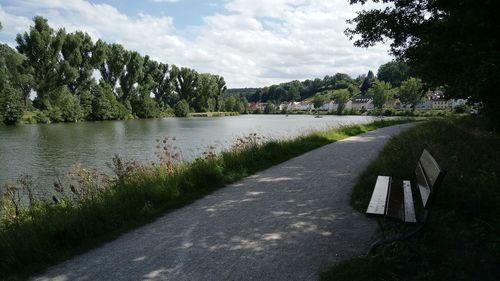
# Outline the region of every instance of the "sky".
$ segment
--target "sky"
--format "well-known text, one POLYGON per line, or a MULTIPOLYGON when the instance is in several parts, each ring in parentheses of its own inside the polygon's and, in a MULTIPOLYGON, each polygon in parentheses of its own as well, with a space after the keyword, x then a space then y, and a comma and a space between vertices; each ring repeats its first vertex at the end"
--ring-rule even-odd
POLYGON ((165 63, 189 67, 203 73, 212 73, 224 76, 228 87, 259 87, 288 81, 319 78, 339 72, 348 74, 354 77, 372 70, 376 73, 379 66, 391 60, 387 45, 381 44, 371 48, 357 48, 343 33, 348 26, 346 20, 354 17, 364 6, 350 5, 347 0, 141 0, 0 0, 0 21, 4 27, 0 34, 0 42, 15 46, 15 36, 28 30, 35 15, 46 17, 53 28, 64 28, 69 32, 80 30, 87 32, 94 40, 101 39, 109 43, 119 43, 129 50, 134 50, 165 63))

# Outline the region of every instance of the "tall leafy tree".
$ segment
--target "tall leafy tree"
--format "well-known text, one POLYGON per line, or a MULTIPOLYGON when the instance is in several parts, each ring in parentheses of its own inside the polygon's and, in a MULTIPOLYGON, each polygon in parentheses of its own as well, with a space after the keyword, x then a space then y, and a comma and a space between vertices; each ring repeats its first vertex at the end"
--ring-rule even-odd
MULTIPOLYGON (((143 70, 143 59, 139 53, 135 52, 127 52, 125 56, 126 59, 125 70, 119 78, 122 92, 121 100, 124 101, 130 100, 132 97, 134 92, 133 90, 138 86, 138 82, 142 80, 144 75, 143 70)), ((146 83, 143 85, 147 88, 149 87, 148 83, 151 82, 142 81, 146 83)))
POLYGON ((88 34, 80 31, 75 32, 66 35, 62 48, 62 52, 64 59, 78 74, 74 80, 68 82, 67 86, 72 93, 76 93, 76 91, 84 86, 89 86, 89 80, 90 80, 94 69, 98 67, 102 62, 104 58, 102 54, 97 53, 91 38, 88 34))
MULTIPOLYGON (((500 1, 480 0, 410 0, 406 1, 394 0, 383 0, 391 4, 383 9, 375 8, 360 12, 351 22, 353 26, 345 31, 350 38, 359 38, 353 43, 357 46, 369 47, 388 39, 391 40, 391 51, 397 58, 407 61, 417 76, 422 78, 429 86, 445 86, 448 96, 477 98, 484 102, 486 112, 494 121, 495 126, 500 126, 500 96, 498 92, 500 81, 497 76, 500 71, 500 37, 496 35, 500 29, 500 18, 497 14, 500 9, 500 1)), ((351 4, 357 3, 364 4, 369 0, 350 0, 351 4)))
POLYGON ((407 80, 403 82, 399 88, 399 95, 401 102, 405 105, 409 105, 414 109, 417 103, 421 100, 425 93, 422 81, 419 79, 411 77, 407 80))
POLYGON ((383 81, 377 80, 373 83, 373 85, 367 93, 367 95, 373 98, 373 102, 375 107, 380 109, 385 104, 392 94, 392 86, 388 83, 383 81))
POLYGON ((190 106, 196 94, 196 88, 198 84, 198 73, 192 69, 184 67, 182 67, 178 72, 175 82, 176 91, 179 95, 180 99, 187 101, 190 106))
POLYGON ((340 115, 342 114, 349 99, 349 91, 344 89, 339 90, 335 91, 335 100, 337 103, 337 114, 340 115))
POLYGON ((95 47, 95 51, 103 56, 103 60, 99 69, 102 79, 111 89, 115 89, 120 78, 124 74, 125 70, 125 66, 127 62, 127 55, 125 50, 122 45, 118 44, 111 44, 109 45, 102 41, 98 40, 95 47))
POLYGON ((409 66, 405 62, 399 61, 392 61, 387 63, 380 66, 377 73, 377 79, 384 81, 389 83, 395 87, 400 87, 401 83, 409 78, 410 72, 409 66))
POLYGON ((374 75, 371 69, 363 80, 361 87, 360 85, 360 90, 362 95, 365 95, 372 86, 374 81, 374 75))
POLYGON ((24 56, 20 54, 6 44, 0 44, 0 58, 2 61, 2 67, 4 70, 2 76, 9 85, 20 92, 25 105, 27 105, 29 95, 32 89, 34 81, 33 78, 33 70, 26 60, 24 56))
POLYGON ((50 94, 60 87, 66 85, 76 77, 77 73, 63 57, 61 53, 66 35, 65 31, 61 29, 56 32, 49 26, 47 20, 38 16, 34 18, 34 26, 31 26, 29 32, 25 32, 23 35, 18 34, 16 38, 17 45, 17 50, 26 57, 26 59, 30 66, 33 67, 34 88, 37 93, 37 97, 41 102, 41 108, 46 107, 45 102, 50 94))

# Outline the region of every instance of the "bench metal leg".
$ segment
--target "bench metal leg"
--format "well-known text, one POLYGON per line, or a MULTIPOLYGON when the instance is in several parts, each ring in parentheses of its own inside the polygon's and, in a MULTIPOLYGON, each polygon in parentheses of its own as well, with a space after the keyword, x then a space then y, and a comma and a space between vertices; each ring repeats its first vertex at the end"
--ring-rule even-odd
MULTIPOLYGON (((383 227, 383 224, 380 218, 377 219, 378 224, 381 231, 381 238, 373 243, 370 248, 367 254, 370 255, 380 246, 388 244, 395 242, 400 241, 406 242, 405 244, 409 244, 406 240, 412 237, 421 231, 425 225, 428 218, 428 211, 425 211, 423 220, 421 224, 417 226, 415 230, 409 232, 386 237, 383 227)), ((416 253, 420 252, 412 245, 413 250, 414 248, 416 253)), ((424 255, 418 254, 422 257, 424 255)))

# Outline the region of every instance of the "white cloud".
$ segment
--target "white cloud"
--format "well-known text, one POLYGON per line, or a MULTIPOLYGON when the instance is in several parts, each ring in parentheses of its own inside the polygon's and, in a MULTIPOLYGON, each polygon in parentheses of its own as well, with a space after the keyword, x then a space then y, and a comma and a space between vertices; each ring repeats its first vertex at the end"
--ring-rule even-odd
POLYGON ((159 3, 173 3, 181 1, 179 0, 152 0, 152 2, 159 3))
MULTIPOLYGON (((140 51, 162 61, 192 67, 201 72, 209 72, 223 75, 230 87, 259 86, 296 79, 314 78, 338 72, 344 72, 354 75, 365 73, 370 69, 375 71, 379 65, 390 60, 384 45, 368 49, 355 48, 342 32, 347 28, 345 20, 354 16, 357 7, 349 5, 347 0, 225 0, 225 10, 203 19, 204 24, 189 31, 176 29, 172 17, 156 17, 146 14, 140 14, 132 18, 122 13, 112 6, 105 4, 92 4, 82 0, 65 1, 61 0, 27 0, 17 5, 13 11, 25 10, 48 18, 51 25, 55 27, 65 27, 68 31, 85 30, 95 39, 102 38, 110 42, 122 43, 126 48, 140 51)), ((4 22, 16 20, 16 24, 4 24, 5 31, 13 34, 25 30, 30 21, 26 18, 8 13, 0 7, 0 21, 4 22)))

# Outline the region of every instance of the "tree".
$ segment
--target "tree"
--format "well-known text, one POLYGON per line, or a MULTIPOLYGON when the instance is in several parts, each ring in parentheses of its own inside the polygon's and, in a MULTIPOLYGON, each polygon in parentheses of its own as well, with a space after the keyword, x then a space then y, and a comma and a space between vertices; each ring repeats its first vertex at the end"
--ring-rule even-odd
POLYGON ((349 99, 349 91, 345 89, 341 89, 336 91, 334 96, 337 103, 337 110, 336 114, 341 115, 342 115, 343 112, 346 104, 349 99))
POLYGON ((71 93, 66 86, 62 86, 52 92, 49 99, 45 103, 46 107, 45 111, 47 115, 52 121, 59 122, 75 122, 83 118, 83 112, 80 105, 78 97, 71 93))
POLYGON ((325 101, 325 97, 319 94, 318 94, 314 96, 313 100, 314 108, 317 109, 321 108, 324 105, 325 101))
POLYGON ((88 34, 78 31, 66 35, 62 48, 62 52, 65 62, 66 60, 73 69, 78 73, 74 80, 68 82, 67 87, 72 93, 76 93, 76 91, 84 85, 87 85, 92 75, 93 70, 101 64, 104 58, 102 54, 94 52, 95 48, 91 38, 88 34))
POLYGON ((101 80, 99 84, 95 84, 91 87, 91 91, 94 98, 92 102, 92 120, 108 120, 123 119, 127 117, 130 113, 123 104, 120 104, 117 100, 110 85, 102 80, 101 80))
POLYGON ((14 88, 9 85, 4 85, 7 87, 2 88, 0 94, 0 113, 2 113, 3 122, 8 125, 12 125, 17 123, 22 117, 24 113, 24 105, 20 91, 14 88))
POLYGON ((235 111, 236 103, 238 102, 236 98, 237 97, 231 96, 225 100, 225 110, 226 112, 230 112, 235 111))
POLYGON ((182 67, 178 72, 176 77, 175 84, 176 91, 179 95, 180 99, 186 100, 190 106, 196 93, 196 89, 198 82, 198 73, 192 69, 184 67, 182 67))
POLYGON ((216 99, 216 107, 217 111, 221 111, 224 107, 224 101, 223 96, 227 89, 226 83, 223 77, 219 76, 215 76, 215 78, 217 82, 218 91, 218 95, 216 99))
POLYGON ((412 77, 402 83, 399 89, 399 94, 401 102, 405 105, 410 105, 414 109, 416 105, 422 98, 425 93, 422 81, 419 79, 412 77))
POLYGON ((5 70, 2 75, 6 81, 14 88, 21 92, 25 107, 28 103, 28 98, 34 83, 32 74, 33 70, 31 66, 27 63, 25 57, 17 52, 6 44, 0 44, 0 60, 2 60, 2 66, 5 70))
POLYGON ((138 91, 133 91, 137 84, 143 77, 143 65, 144 61, 140 54, 136 52, 126 52, 125 57, 126 58, 125 71, 121 74, 119 79, 122 92, 121 101, 130 101, 133 93, 138 93, 138 91))
POLYGON ((405 62, 397 61, 392 61, 387 63, 380 66, 377 73, 377 79, 384 81, 389 83, 395 87, 400 87, 401 83, 409 78, 409 73, 410 71, 408 66, 405 62))
POLYGON ((373 85, 368 92, 367 95, 373 98, 373 102, 375 107, 380 109, 381 108, 382 108, 385 103, 388 99, 392 93, 392 88, 390 84, 386 82, 382 81, 376 80, 373 85))
POLYGON ((50 94, 60 87, 66 85, 76 77, 77 73, 68 62, 63 60, 61 53, 62 48, 66 35, 64 30, 60 29, 56 32, 49 26, 47 20, 38 16, 34 18, 34 26, 31 26, 29 32, 25 32, 23 35, 18 34, 15 41, 18 43, 17 50, 26 57, 28 64, 33 67, 34 88, 37 93, 37 97, 40 101, 40 107, 45 108, 45 102, 50 94))
POLYGON ((102 77, 102 80, 110 86, 112 90, 114 90, 120 77, 122 76, 125 70, 125 66, 127 62, 126 52, 124 48, 119 44, 113 44, 109 45, 102 41, 98 40, 95 47, 95 52, 101 54, 104 58, 99 69, 102 77))
POLYGON ((190 108, 189 110, 189 105, 186 100, 182 99, 174 106, 174 113, 176 117, 185 117, 189 114, 190 108))
POLYGON ((268 102, 265 107, 264 110, 264 114, 271 114, 275 112, 275 108, 273 104, 270 102, 268 102))
MULTIPOLYGON (((483 101, 485 112, 497 127, 500 126, 500 111, 498 107, 500 103, 498 72, 500 74, 500 37, 496 35, 500 27, 500 21, 497 13, 500 8, 500 1, 457 0, 453 1, 443 0, 410 0, 406 1, 392 0, 387 0, 383 3, 391 3, 383 9, 373 9, 360 12, 350 23, 355 25, 345 31, 350 38, 359 37, 354 43, 356 46, 369 47, 386 40, 391 40, 391 53, 399 59, 407 62, 418 77, 431 87, 444 86, 449 97, 475 98, 483 101)), ((368 0, 350 0, 351 4, 358 3, 365 4, 368 0)))
POLYGON ((360 90, 362 95, 365 95, 372 86, 374 79, 374 75, 372 71, 370 70, 367 75, 368 76, 364 77, 362 85, 360 86, 360 90))

